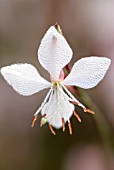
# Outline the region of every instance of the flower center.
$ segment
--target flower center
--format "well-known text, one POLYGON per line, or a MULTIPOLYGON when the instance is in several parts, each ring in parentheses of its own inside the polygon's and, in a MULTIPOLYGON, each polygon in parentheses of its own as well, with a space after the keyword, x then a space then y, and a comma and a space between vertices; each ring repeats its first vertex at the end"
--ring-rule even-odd
POLYGON ((53 83, 53 88, 57 89, 60 85, 61 87, 61 82, 62 81, 58 80, 54 82, 53 83))

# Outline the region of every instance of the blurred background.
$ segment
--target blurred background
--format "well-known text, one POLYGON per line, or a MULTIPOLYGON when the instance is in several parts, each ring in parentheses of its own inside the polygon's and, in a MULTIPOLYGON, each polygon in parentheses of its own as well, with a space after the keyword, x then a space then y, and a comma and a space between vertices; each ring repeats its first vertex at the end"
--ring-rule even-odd
POLYGON ((78 107, 77 111, 83 120, 81 124, 77 122, 76 118, 72 117, 71 121, 73 128, 73 135, 69 136, 68 127, 64 133, 63 133, 61 129, 57 131, 57 135, 53 136, 46 125, 41 128, 39 127, 40 115, 33 129, 31 126, 31 121, 35 112, 38 108, 46 94, 47 90, 41 92, 29 97, 23 97, 16 93, 4 80, 0 74, 0 170, 48 170, 114 170, 114 86, 114 0, 34 0, 0 0, 0 68, 15 63, 30 63, 37 67, 41 75, 47 79, 49 79, 49 74, 42 68, 37 59, 37 50, 41 40, 46 31, 49 27, 57 22, 61 26, 63 33, 73 50, 74 54, 73 58, 70 64, 70 68, 76 60, 82 57, 94 55, 97 56, 107 56, 112 60, 112 64, 103 81, 96 87, 90 90, 86 90, 93 101, 98 106, 101 111, 102 116, 105 121, 103 125, 102 119, 97 112, 95 116, 84 112, 78 107), (98 127, 95 117, 96 115, 99 122, 101 121, 101 126, 98 127), (101 127, 107 130, 102 133, 101 127), (108 126, 108 131, 106 127, 108 126))

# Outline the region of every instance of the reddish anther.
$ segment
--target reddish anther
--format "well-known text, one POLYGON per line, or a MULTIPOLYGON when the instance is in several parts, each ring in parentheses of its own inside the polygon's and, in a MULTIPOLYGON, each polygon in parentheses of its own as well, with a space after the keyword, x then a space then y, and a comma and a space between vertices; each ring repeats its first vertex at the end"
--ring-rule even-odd
POLYGON ((70 122, 68 122, 69 132, 71 136, 72 134, 72 127, 70 122))
POLYGON ((37 119, 38 115, 34 116, 32 120, 31 127, 34 127, 35 122, 37 119))
POLYGON ((65 130, 65 122, 63 117, 62 119, 62 127, 63 133, 65 130))
POLYGON ((89 112, 87 113, 95 114, 95 112, 89 109, 84 109, 84 112, 89 112))
POLYGON ((47 125, 49 125, 49 129, 50 129, 53 135, 57 135, 56 134, 54 130, 50 124, 47 125))
POLYGON ((73 111, 73 112, 75 116, 78 120, 80 122, 81 122, 81 118, 79 116, 76 112, 77 111, 73 111))

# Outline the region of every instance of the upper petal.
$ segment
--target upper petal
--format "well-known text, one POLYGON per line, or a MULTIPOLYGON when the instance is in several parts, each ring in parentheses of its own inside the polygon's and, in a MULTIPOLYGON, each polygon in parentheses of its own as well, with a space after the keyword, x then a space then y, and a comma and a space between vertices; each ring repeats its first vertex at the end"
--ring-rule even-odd
POLYGON ((64 66, 68 64, 72 57, 72 50, 64 37, 64 36, 59 33, 58 32, 55 28, 54 26, 51 26, 46 33, 43 38, 39 47, 38 52, 38 58, 41 65, 51 74, 54 79, 58 79, 59 77, 60 72, 64 66))
POLYGON ((11 85, 18 93, 22 95, 27 96, 31 95, 43 89, 47 88, 51 86, 51 83, 50 83, 40 76, 38 72, 35 67, 30 64, 24 63, 26 64, 14 64, 10 66, 2 67, 1 72, 2 75, 9 85, 11 85))
POLYGON ((63 83, 66 85, 73 85, 78 86, 85 89, 91 88, 95 86, 102 80, 106 73, 110 65, 111 61, 111 60, 105 57, 87 57, 79 60, 75 63, 70 73, 66 78, 63 83))

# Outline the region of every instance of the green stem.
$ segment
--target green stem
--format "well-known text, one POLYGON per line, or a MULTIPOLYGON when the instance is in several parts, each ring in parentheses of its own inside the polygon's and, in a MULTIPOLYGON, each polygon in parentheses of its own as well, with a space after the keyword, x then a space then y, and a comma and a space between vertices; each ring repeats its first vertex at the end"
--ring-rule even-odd
POLYGON ((108 123, 103 115, 99 109, 89 96, 83 89, 77 88, 77 90, 79 94, 79 95, 84 103, 85 104, 96 113, 94 116, 97 126, 103 141, 103 143, 106 149, 110 152, 112 152, 114 148, 113 138, 113 134, 111 129, 108 123))

